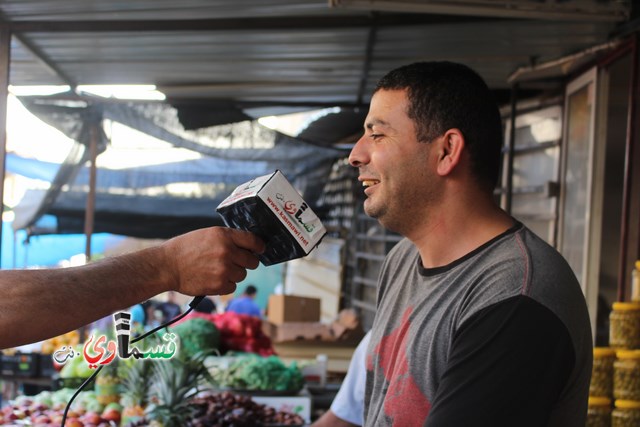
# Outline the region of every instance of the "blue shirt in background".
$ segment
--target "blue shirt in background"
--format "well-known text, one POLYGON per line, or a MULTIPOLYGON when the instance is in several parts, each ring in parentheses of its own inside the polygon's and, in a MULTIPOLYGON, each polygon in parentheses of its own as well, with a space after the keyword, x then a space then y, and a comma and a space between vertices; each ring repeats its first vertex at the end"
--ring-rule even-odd
POLYGON ((227 311, 235 312, 241 314, 245 314, 254 316, 261 317, 261 312, 260 308, 251 297, 247 296, 241 296, 237 298, 230 301, 227 307, 227 311))

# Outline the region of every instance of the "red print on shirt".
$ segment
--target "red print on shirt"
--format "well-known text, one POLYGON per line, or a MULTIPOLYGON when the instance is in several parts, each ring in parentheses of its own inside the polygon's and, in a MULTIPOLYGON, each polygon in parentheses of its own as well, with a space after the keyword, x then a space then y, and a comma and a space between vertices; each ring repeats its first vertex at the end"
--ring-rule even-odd
POLYGON ((395 329, 388 335, 383 337, 374 350, 373 355, 369 355, 367 362, 367 369, 372 370, 375 357, 386 379, 389 384, 384 401, 384 414, 392 420, 392 425, 403 427, 423 425, 429 412, 431 405, 419 388, 409 370, 407 355, 407 343, 412 307, 408 307, 402 317, 399 327, 395 329))

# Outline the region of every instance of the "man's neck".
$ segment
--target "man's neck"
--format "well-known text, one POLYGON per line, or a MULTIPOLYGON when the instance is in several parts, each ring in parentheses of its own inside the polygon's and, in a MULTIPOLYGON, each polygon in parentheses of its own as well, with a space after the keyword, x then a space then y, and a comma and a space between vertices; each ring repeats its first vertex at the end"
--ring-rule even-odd
POLYGON ((422 265, 426 268, 445 266, 469 253, 490 240, 506 231, 514 225, 514 219, 494 204, 485 202, 468 206, 464 208, 447 209, 445 204, 441 210, 430 216, 429 221, 407 236, 417 247, 421 257, 422 265))

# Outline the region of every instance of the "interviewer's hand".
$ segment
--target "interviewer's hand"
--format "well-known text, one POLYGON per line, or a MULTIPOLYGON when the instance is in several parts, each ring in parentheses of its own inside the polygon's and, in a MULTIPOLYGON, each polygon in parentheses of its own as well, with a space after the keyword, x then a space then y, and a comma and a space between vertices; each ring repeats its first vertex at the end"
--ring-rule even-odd
POLYGON ((258 267, 259 261, 256 254, 262 253, 265 248, 264 242, 253 233, 224 227, 211 227, 190 232, 169 240, 162 245, 167 262, 168 270, 172 275, 172 281, 171 288, 183 294, 194 296, 203 295, 224 295, 235 291, 237 283, 243 280, 247 275, 247 269, 254 269, 258 267))

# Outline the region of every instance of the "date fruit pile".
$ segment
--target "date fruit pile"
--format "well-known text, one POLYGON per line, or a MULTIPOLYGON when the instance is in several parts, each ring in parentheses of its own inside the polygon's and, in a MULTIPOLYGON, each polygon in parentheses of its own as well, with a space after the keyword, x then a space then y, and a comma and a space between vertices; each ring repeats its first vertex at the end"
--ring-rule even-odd
POLYGON ((193 399, 191 403, 196 410, 189 427, 203 427, 207 426, 214 427, 238 427, 301 426, 305 424, 304 420, 299 415, 282 411, 277 411, 273 408, 254 402, 250 397, 229 392, 220 393, 193 399))

